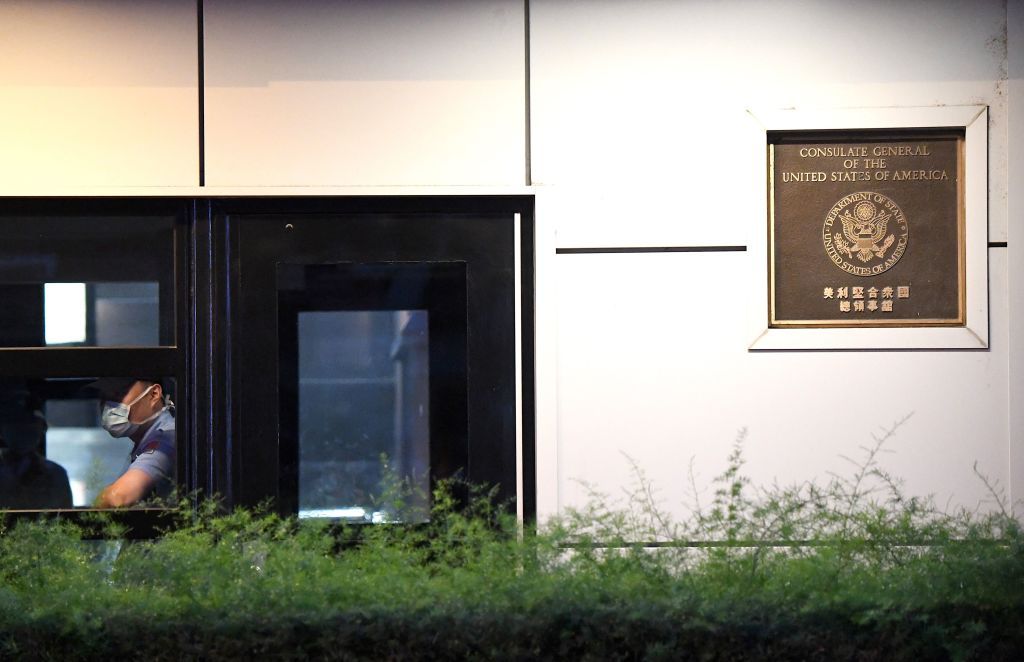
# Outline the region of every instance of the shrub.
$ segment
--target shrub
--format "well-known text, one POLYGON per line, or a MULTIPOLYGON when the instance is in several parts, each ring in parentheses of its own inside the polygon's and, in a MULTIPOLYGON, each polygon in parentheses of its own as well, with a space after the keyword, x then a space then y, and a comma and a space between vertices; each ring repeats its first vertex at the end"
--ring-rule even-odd
POLYGON ((873 444, 850 476, 785 488, 754 489, 742 474, 742 434, 709 504, 697 506, 691 519, 677 523, 660 511, 652 488, 641 472, 622 506, 597 493, 586 508, 568 512, 539 529, 524 530, 488 490, 443 482, 434 494, 428 523, 421 525, 386 524, 358 529, 278 517, 267 509, 222 511, 214 501, 179 509, 177 526, 155 540, 91 542, 73 525, 57 522, 22 522, 0 535, 0 657, 7 659, 209 658, 336 659, 1015 659, 1024 648, 1024 558, 1019 527, 1001 500, 994 513, 942 512, 930 500, 903 496, 899 482, 882 470, 876 458, 893 430, 873 444), (470 490, 467 507, 452 495, 470 490))

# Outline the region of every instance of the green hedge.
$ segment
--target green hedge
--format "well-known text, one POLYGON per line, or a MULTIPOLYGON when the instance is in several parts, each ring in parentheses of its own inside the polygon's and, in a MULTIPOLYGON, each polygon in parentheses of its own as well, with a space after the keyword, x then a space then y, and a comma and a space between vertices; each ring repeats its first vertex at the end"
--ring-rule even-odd
MULTIPOLYGON (((580 659, 1017 660, 1024 649, 1024 535, 999 498, 984 512, 940 512, 929 499, 908 498, 875 461, 881 441, 851 475, 825 484, 754 490, 742 476, 739 444, 710 502, 685 522, 674 522, 660 511, 654 490, 641 474, 621 504, 595 493, 589 507, 570 511, 536 531, 525 531, 486 494, 475 492, 468 507, 458 507, 447 484, 435 492, 429 524, 415 528, 394 524, 343 530, 247 510, 221 514, 214 502, 179 510, 177 526, 158 539, 140 542, 91 542, 69 523, 22 521, 0 534, 0 659, 580 659)), ((400 519, 402 498, 392 498, 393 516, 400 519)))
POLYGON ((723 622, 709 621, 707 614, 673 611, 654 606, 591 606, 556 603, 538 607, 530 613, 500 613, 445 609, 404 613, 386 609, 370 610, 325 618, 276 618, 266 621, 200 623, 196 618, 177 622, 157 622, 139 617, 110 620, 89 630, 67 630, 61 619, 6 630, 2 657, 32 659, 270 659, 477 659, 684 660, 942 660, 946 659, 1019 660, 1024 643, 1022 610, 1002 611, 967 609, 901 613, 899 619, 864 624, 845 614, 812 611, 795 619, 768 612, 742 624, 730 617, 723 622))

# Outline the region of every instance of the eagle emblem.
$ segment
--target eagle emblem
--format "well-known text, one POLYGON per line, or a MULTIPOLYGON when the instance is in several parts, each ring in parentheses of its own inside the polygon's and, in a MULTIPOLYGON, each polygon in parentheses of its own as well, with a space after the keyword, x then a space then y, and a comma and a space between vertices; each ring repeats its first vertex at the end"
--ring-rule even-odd
POLYGON ((848 273, 860 276, 874 276, 886 271, 898 262, 907 249, 909 238, 906 216, 897 204, 887 196, 876 192, 863 191, 846 195, 833 205, 825 219, 822 237, 826 254, 837 267, 848 273))
POLYGON ((880 212, 871 201, 862 201, 854 207, 852 215, 847 209, 839 217, 842 223, 842 235, 836 233, 834 238, 837 249, 852 259, 855 251, 857 259, 866 263, 874 257, 884 258, 885 253, 896 239, 892 233, 882 241, 885 236, 888 222, 893 214, 880 212))

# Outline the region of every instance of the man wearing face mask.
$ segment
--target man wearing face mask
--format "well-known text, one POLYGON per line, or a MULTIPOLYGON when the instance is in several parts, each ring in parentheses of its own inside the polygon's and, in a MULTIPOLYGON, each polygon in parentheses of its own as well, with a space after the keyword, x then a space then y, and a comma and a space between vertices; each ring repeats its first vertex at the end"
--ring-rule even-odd
POLYGON ((131 506, 146 498, 169 496, 174 486, 175 460, 175 435, 174 404, 165 394, 158 380, 146 378, 101 379, 94 387, 105 397, 101 418, 102 427, 114 437, 130 439, 133 443, 128 468, 118 479, 104 489, 95 502, 96 507, 103 508, 131 506))

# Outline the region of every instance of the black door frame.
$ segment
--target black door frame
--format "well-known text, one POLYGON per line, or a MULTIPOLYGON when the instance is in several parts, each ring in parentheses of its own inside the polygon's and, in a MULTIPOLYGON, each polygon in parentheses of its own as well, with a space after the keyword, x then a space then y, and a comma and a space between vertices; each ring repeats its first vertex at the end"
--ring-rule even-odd
MULTIPOLYGON (((515 386, 520 392, 521 411, 514 412, 522 447, 521 466, 516 467, 515 437, 502 440, 505 463, 467 472, 470 481, 481 478, 500 483, 502 496, 516 496, 517 479, 522 481, 522 513, 527 522, 536 518, 534 350, 534 265, 535 255, 534 200, 532 195, 507 195, 499 196, 360 196, 211 198, 207 203, 205 217, 197 220, 197 246, 210 254, 212 269, 204 295, 209 304, 206 329, 198 330, 196 337, 203 342, 208 365, 194 374, 203 376, 194 384, 193 393, 203 394, 212 405, 197 438, 205 437, 207 454, 198 458, 197 477, 208 484, 207 490, 224 496, 231 505, 250 505, 274 495, 265 490, 250 490, 243 474, 244 439, 239 424, 245 404, 241 400, 238 338, 246 331, 238 327, 242 317, 239 275, 244 267, 239 251, 238 231, 245 218, 260 217, 344 215, 414 215, 431 216, 504 215, 518 220, 518 234, 520 338, 520 380, 515 386)), ((477 445, 477 467, 484 465, 479 447, 488 440, 470 438, 470 446, 477 445)), ((259 484, 279 484, 279 476, 268 473, 259 484)), ((277 463, 276 451, 265 457, 277 463)), ((276 357, 276 347, 267 350, 276 357)))

